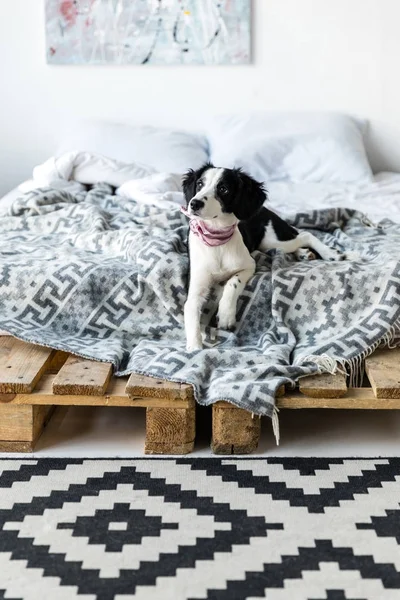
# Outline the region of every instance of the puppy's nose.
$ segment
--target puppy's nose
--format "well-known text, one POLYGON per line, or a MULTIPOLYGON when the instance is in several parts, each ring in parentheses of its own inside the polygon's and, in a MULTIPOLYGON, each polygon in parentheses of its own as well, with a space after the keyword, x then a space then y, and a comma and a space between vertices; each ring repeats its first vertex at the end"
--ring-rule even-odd
POLYGON ((192 199, 190 205, 192 211, 196 212, 200 210, 204 207, 204 202, 201 200, 196 199, 192 199))

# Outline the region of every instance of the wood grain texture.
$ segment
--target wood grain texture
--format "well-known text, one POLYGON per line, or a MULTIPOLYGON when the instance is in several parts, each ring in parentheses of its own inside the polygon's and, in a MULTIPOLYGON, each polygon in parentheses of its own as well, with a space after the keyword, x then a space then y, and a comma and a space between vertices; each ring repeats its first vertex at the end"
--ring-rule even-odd
POLYGON ((89 360, 70 355, 54 379, 53 384, 53 393, 63 395, 77 395, 100 396, 104 394, 108 386, 112 373, 112 365, 108 363, 89 360))
POLYGON ((53 383, 54 375, 50 374, 45 374, 38 383, 34 392, 30 394, 0 394, 0 405, 4 403, 16 405, 49 405, 80 406, 114 406, 176 408, 189 408, 195 405, 194 399, 178 400, 174 399, 145 397, 145 398, 128 396, 125 390, 127 382, 127 378, 120 378, 112 377, 105 394, 98 396, 83 395, 73 394, 69 395, 53 394, 53 383))
POLYGON ((33 452, 34 448, 34 442, 30 441, 4 441, 0 440, 0 453, 4 452, 5 453, 9 453, 13 452, 18 453, 29 453, 33 452))
POLYGON ((0 440, 7 441, 33 441, 33 406, 15 406, 8 404, 0 405, 0 440))
POLYGON ((247 454, 256 450, 259 441, 261 422, 260 417, 254 416, 247 411, 229 405, 229 408, 225 408, 227 403, 215 403, 212 408, 212 451, 216 454, 247 454))
POLYGON ((277 389, 276 394, 276 398, 281 397, 285 395, 286 389, 285 385, 282 385, 277 389))
POLYGON ((136 374, 132 374, 129 379, 126 389, 127 394, 132 397, 146 397, 176 399, 181 399, 185 400, 193 398, 193 390, 192 386, 186 384, 170 382, 168 381, 136 374))
POLYGON ((35 444, 42 434, 44 429, 49 422, 55 410, 55 406, 32 406, 33 412, 33 446, 35 444))
POLYGON ((365 369, 375 395, 379 399, 400 399, 400 348, 395 349, 383 349, 377 351, 365 360, 365 369))
POLYGON ((277 408, 298 409, 316 408, 321 409, 350 409, 383 410, 400 409, 400 399, 377 399, 374 394, 372 388, 348 388, 348 392, 346 396, 342 398, 316 398, 308 397, 298 392, 294 392, 283 397, 277 400, 277 408))
POLYGON ((0 394, 5 393, 29 393, 34 389, 36 384, 49 365, 54 351, 48 348, 26 343, 11 337, 0 337, 0 394))
POLYGON ((320 374, 304 377, 299 380, 299 389, 301 393, 307 396, 315 398, 339 398, 345 396, 347 392, 346 377, 342 373, 330 374, 320 374))
MULTIPOLYGON (((296 409, 318 408, 323 409, 375 409, 379 410, 392 409, 400 409, 400 399, 380 399, 376 398, 371 388, 348 388, 347 395, 341 398, 316 398, 305 395, 297 391, 289 392, 283 397, 277 398, 276 402, 277 408, 296 409)), ((224 401, 220 401, 215 406, 228 411, 238 409, 233 405, 224 401)))
POLYGON ((57 373, 65 363, 67 359, 70 355, 68 352, 60 351, 57 350, 52 357, 49 365, 47 369, 47 372, 57 373))
POLYGON ((53 410, 53 406, 40 406, 18 405, 2 404, 0 407, 0 441, 28 441, 33 443, 39 438, 44 427, 48 421, 53 410))
POLYGON ((146 440, 145 445, 145 454, 172 455, 181 455, 188 454, 192 452, 194 448, 194 441, 190 442, 182 443, 178 443, 174 442, 164 443, 150 442, 146 440))
POLYGON ((179 454, 188 452, 192 450, 194 446, 195 436, 195 407, 189 409, 173 408, 151 408, 146 409, 146 430, 145 453, 179 454))

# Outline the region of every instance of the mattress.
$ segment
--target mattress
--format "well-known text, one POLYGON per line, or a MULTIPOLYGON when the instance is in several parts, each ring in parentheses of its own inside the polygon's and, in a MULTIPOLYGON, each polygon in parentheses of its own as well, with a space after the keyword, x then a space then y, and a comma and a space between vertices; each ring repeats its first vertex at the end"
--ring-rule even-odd
MULTIPOLYGON (((274 182, 266 186, 269 194, 268 206, 283 216, 289 215, 304 210, 310 210, 331 207, 339 207, 354 208, 363 212, 373 221, 378 222, 384 219, 389 218, 400 223, 400 173, 383 172, 376 175, 373 182, 364 184, 302 183, 274 182)), ((3 211, 10 206, 17 197, 21 195, 23 189, 29 189, 32 181, 26 181, 0 199, 0 207, 3 211)))

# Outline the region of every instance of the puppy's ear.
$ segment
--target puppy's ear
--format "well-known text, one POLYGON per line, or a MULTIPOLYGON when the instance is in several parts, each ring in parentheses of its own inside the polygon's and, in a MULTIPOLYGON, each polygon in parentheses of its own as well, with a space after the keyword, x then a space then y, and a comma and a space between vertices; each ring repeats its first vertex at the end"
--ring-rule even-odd
POLYGON ((196 192, 196 185, 197 181, 203 174, 207 170, 215 167, 210 163, 206 163, 196 171, 189 169, 182 179, 182 187, 187 205, 194 196, 195 196, 196 192))
POLYGON ((234 213, 239 220, 247 220, 258 212, 267 199, 267 192, 265 191, 263 183, 258 182, 246 173, 237 168, 236 174, 239 179, 239 189, 236 199, 235 197, 234 213))
POLYGON ((187 205, 195 194, 195 191, 197 179, 197 173, 193 169, 189 169, 183 177, 182 180, 182 187, 184 195, 187 205))

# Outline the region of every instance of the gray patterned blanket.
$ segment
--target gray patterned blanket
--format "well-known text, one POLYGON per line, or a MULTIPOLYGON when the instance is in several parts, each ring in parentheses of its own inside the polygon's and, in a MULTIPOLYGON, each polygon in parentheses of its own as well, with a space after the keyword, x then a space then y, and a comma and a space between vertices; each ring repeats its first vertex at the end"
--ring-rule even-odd
POLYGON ((358 251, 362 260, 333 263, 318 261, 300 263, 278 251, 255 253, 257 271, 239 301, 237 329, 233 333, 217 330, 215 321, 219 288, 214 291, 203 313, 205 350, 186 354, 183 315, 188 279, 187 222, 176 205, 158 208, 115 196, 109 184, 98 184, 89 191, 74 193, 47 188, 30 192, 16 201, 8 214, 0 217, 0 327, 21 339, 67 351, 89 358, 113 362, 117 376, 134 372, 193 384, 198 402, 208 405, 222 398, 257 414, 273 415, 275 391, 284 383, 292 383, 301 376, 335 368, 337 360, 356 377, 361 373, 363 358, 380 344, 400 344, 400 226, 387 221, 371 227, 357 211, 336 209, 297 214, 291 222, 299 228, 311 228, 314 234, 338 249, 358 251))

